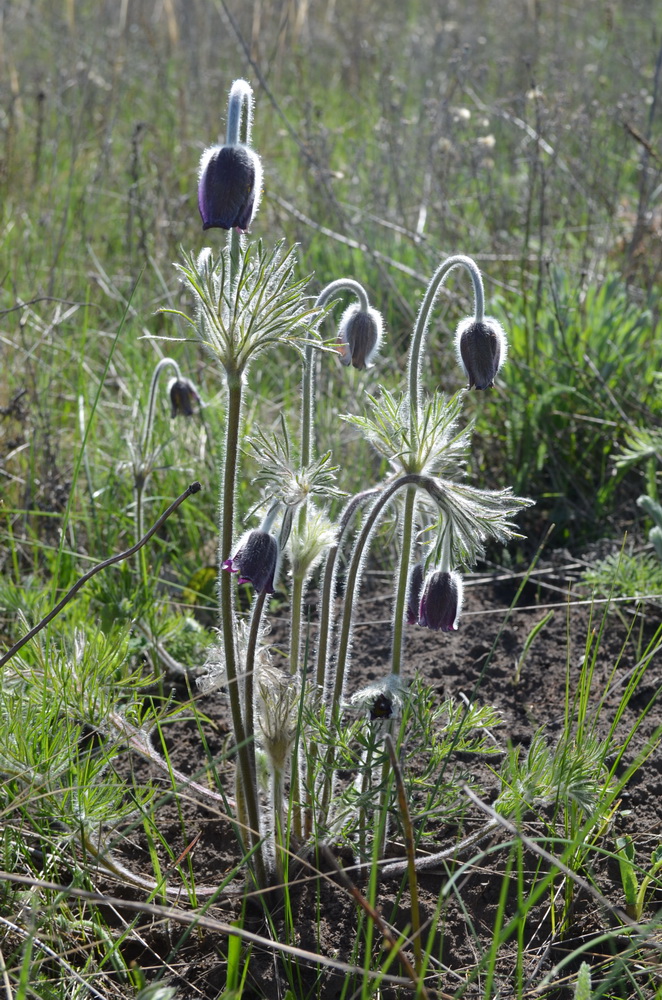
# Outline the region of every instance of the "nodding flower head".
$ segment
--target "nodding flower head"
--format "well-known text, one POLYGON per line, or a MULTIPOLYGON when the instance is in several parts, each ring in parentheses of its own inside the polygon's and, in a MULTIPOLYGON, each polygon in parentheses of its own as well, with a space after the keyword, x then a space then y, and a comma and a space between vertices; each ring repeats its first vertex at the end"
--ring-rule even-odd
POLYGON ((463 368, 469 380, 469 387, 481 390, 493 387, 495 377, 506 359, 507 345, 505 333, 499 322, 491 317, 484 317, 482 321, 471 318, 465 319, 458 325, 455 338, 458 361, 463 368))
POLYGON ((407 622, 410 624, 417 624, 419 619, 420 596, 424 580, 424 570, 422 562, 418 562, 413 567, 410 573, 409 579, 407 603, 407 622))
POLYGON ((200 398, 192 382, 185 378, 172 378, 168 385, 168 392, 171 404, 171 417, 184 416, 189 417, 193 415, 194 409, 194 404, 200 404, 200 398))
POLYGON ((382 335, 382 318, 380 313, 370 306, 367 311, 360 309, 359 304, 351 304, 342 315, 338 331, 338 348, 341 363, 346 366, 350 365, 359 370, 363 370, 373 367, 372 360, 379 348, 382 335))
POLYGON ((418 620, 420 625, 438 631, 454 631, 458 628, 457 624, 462 607, 463 595, 463 585, 462 578, 458 572, 433 571, 426 579, 420 603, 418 620))
POLYGON ((384 722, 390 719, 401 719, 406 690, 404 681, 397 675, 390 675, 382 679, 369 684, 354 694, 344 708, 367 716, 373 722, 384 722))
POLYGON ((223 563, 223 568, 232 573, 238 573, 238 583, 251 583, 257 593, 274 593, 274 581, 279 559, 279 545, 276 537, 267 531, 257 529, 248 532, 240 542, 234 555, 223 563))
POLYGON ((262 170, 260 158, 250 147, 239 144, 209 147, 202 155, 199 171, 198 202, 204 230, 212 228, 235 229, 241 232, 248 230, 256 212, 260 200, 262 181, 262 170))

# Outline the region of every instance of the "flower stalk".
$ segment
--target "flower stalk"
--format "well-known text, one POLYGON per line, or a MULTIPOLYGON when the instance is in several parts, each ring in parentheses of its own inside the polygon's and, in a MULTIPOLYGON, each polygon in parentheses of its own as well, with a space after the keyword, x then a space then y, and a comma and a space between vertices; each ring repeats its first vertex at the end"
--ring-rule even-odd
MULTIPOLYGON (((219 574, 220 620, 231 713, 238 757, 238 778, 241 788, 239 799, 245 803, 251 847, 256 847, 260 838, 260 827, 254 758, 254 752, 250 748, 242 711, 236 656, 234 607, 231 574, 220 569, 219 574)), ((242 400, 242 379, 237 374, 232 378, 227 374, 227 418, 221 501, 219 563, 220 567, 230 557, 234 532, 235 512, 235 487, 242 400)), ((257 887, 264 887, 267 881, 263 855, 258 847, 253 857, 257 887)))
MULTIPOLYGON (((474 322, 482 322, 484 315, 484 289, 480 271, 473 259, 465 255, 453 255, 442 262, 429 283, 415 323, 410 346, 408 365, 409 411, 409 436, 412 452, 415 446, 419 421, 420 394, 423 354, 429 328, 431 312, 443 285, 453 270, 461 266, 468 271, 472 280, 474 295, 474 322)), ((401 548, 395 595, 391 660, 391 670, 394 675, 400 675, 403 653, 404 627, 414 530, 416 521, 416 490, 408 490, 401 520, 401 548)))

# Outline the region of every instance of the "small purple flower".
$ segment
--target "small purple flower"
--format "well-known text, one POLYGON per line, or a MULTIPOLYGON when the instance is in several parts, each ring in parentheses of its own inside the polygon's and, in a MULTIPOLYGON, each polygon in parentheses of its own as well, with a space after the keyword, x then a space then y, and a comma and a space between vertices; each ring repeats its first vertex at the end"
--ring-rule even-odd
POLYGON ((247 231, 254 217, 261 196, 262 172, 260 159, 252 149, 240 144, 209 147, 202 155, 199 172, 198 201, 204 231, 211 228, 236 229, 241 232, 247 231))
POLYGON ((417 624, 419 620, 419 616, 420 598, 424 580, 424 570, 422 562, 419 562, 415 564, 410 572, 408 589, 407 606, 407 622, 410 624, 417 624))
POLYGON ((462 608, 463 592, 463 584, 461 575, 456 572, 434 571, 427 576, 420 603, 419 614, 419 625, 438 631, 452 631, 457 630, 457 623, 462 608))
POLYGON ((495 378, 506 359, 507 347, 506 337, 502 327, 496 320, 486 316, 481 322, 471 318, 465 319, 458 325, 455 338, 457 357, 469 380, 469 387, 481 390, 493 387, 495 378))
POLYGON ((275 536, 266 531, 255 529, 246 534, 239 544, 236 553, 224 562, 222 568, 232 573, 238 573, 238 583, 251 583, 257 593, 274 593, 274 579, 279 557, 279 545, 275 536))
POLYGON ((183 378, 173 378, 168 385, 168 389, 171 405, 171 417, 184 416, 188 417, 192 416, 194 411, 193 407, 194 403, 200 404, 200 398, 193 384, 190 380, 183 378))
POLYGON ((378 311, 370 307, 367 311, 361 310, 357 304, 353 304, 346 309, 341 318, 338 330, 338 348, 341 363, 346 366, 350 365, 359 370, 363 370, 373 367, 372 360, 380 346, 382 334, 382 317, 378 311))

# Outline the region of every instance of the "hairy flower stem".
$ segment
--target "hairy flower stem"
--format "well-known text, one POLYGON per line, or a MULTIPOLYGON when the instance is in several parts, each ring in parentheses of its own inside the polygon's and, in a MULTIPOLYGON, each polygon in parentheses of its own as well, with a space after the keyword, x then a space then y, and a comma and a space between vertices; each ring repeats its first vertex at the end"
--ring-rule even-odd
POLYGON ((335 678, 333 689, 333 705, 338 704, 342 698, 348 654, 356 600, 356 593, 364 551, 373 529, 398 490, 413 485, 418 485, 425 488, 426 484, 431 481, 429 477, 413 473, 409 473, 401 476, 385 488, 372 506, 367 516, 354 545, 348 569, 344 599, 343 612, 336 659, 335 678))
POLYGON ((329 548, 324 572, 320 605, 320 617, 317 656, 316 683, 319 691, 331 692, 331 683, 336 681, 331 677, 328 652, 330 635, 333 624, 333 611, 337 556, 350 523, 360 505, 369 498, 377 495, 381 491, 378 486, 355 495, 347 504, 341 518, 335 543, 329 548))
POLYGON ((391 660, 391 673, 399 676, 401 669, 404 639, 404 627, 410 563, 413 542, 416 502, 416 487, 411 487, 407 490, 402 520, 401 550, 399 570, 397 580, 393 624, 391 660))
MULTIPOLYGON (((255 597, 252 610, 247 645, 244 684, 244 708, 245 730, 246 735, 254 734, 254 691, 255 657, 260 630, 262 616, 267 596, 266 591, 261 591, 255 597)), ((249 746, 251 757, 251 767, 255 774, 255 743, 252 739, 249 746)))
POLYGON ((271 791, 274 846, 274 857, 276 882, 279 886, 284 883, 284 868, 283 864, 285 840, 283 835, 285 814, 284 803, 284 783, 282 769, 271 766, 271 791))
MULTIPOLYGON (((304 348, 302 382, 301 437, 301 467, 305 468, 312 461, 315 450, 314 430, 315 418, 315 364, 312 344, 309 339, 304 348)), ((305 580, 295 578, 293 585, 291 623, 290 670, 295 673, 298 666, 301 639, 300 633, 305 580)), ((366 311, 369 307, 367 293, 360 283, 352 279, 339 279, 327 285, 319 294, 314 305, 315 312, 320 310, 341 291, 350 291, 357 295, 361 309, 366 311)), ((298 529, 301 534, 305 531, 307 516, 307 506, 305 502, 299 511, 298 520, 298 529)))
MULTIPOLYGON (((290 669, 290 673, 295 676, 299 670, 299 663, 301 644, 301 629, 303 598, 305 579, 304 574, 296 573, 293 577, 291 601, 290 669)), ((299 779, 300 769, 299 742, 295 741, 291 754, 290 777, 292 808, 292 826, 295 836, 301 839, 302 833, 302 820, 300 804, 300 783, 299 779)), ((306 507, 305 503, 300 513, 304 515, 306 507)), ((304 667, 302 663, 301 672, 303 676, 304 667)))
MULTIPOLYGON (((250 145, 252 127, 253 107, 253 91, 249 84, 243 78, 233 81, 228 100, 226 131, 226 145, 235 145, 242 141, 246 146, 250 145)), ((233 228, 228 234, 228 242, 230 253, 230 288, 233 289, 234 277, 238 269, 241 241, 240 233, 233 228)))
POLYGON ((143 430, 141 441, 141 453, 144 458, 149 450, 151 443, 151 439, 153 428, 157 383, 161 372, 170 366, 174 371, 175 378, 179 380, 182 378, 179 366, 173 358, 165 357, 158 362, 153 372, 149 390, 147 414, 143 430))
MULTIPOLYGON (((382 490, 378 498, 372 506, 356 539, 348 568, 344 599, 343 610, 335 667, 329 669, 329 686, 325 688, 325 697, 336 726, 339 721, 339 708, 342 698, 356 598, 356 593, 364 551, 371 534, 380 517, 399 489, 417 485, 425 490, 433 481, 430 477, 413 473, 401 476, 382 490), (327 701, 332 691, 330 703, 327 701)), ((332 793, 332 782, 330 777, 333 754, 333 740, 327 753, 325 770, 326 776, 321 796, 321 815, 325 820, 332 793)))
MULTIPOLYGON (((302 382, 301 439, 301 467, 306 468, 312 460, 315 452, 315 361, 312 343, 309 338, 304 348, 302 382)), ((295 675, 299 668, 301 645, 301 628, 303 613, 303 603, 306 578, 301 574, 294 574, 291 598, 290 662, 290 672, 295 675)), ((359 298, 360 308, 367 311, 369 305, 366 291, 360 283, 352 279, 340 279, 329 284, 319 293, 314 307, 316 311, 322 309, 340 291, 351 291, 359 298)), ((302 827, 301 812, 297 805, 297 798, 293 793, 293 828, 296 835, 301 837, 302 827)), ((298 530, 303 536, 306 526, 308 505, 304 502, 298 514, 298 530)), ((296 745, 293 751, 291 773, 291 781, 298 782, 297 752, 296 745)))
MULTIPOLYGON (((442 287, 450 274, 456 267, 463 267, 468 270, 473 283, 474 297, 474 319, 482 322, 484 314, 484 292, 481 274, 473 259, 464 255, 455 255, 446 259, 436 271, 428 286, 415 323, 409 352, 408 371, 409 405, 410 409, 409 428, 410 445, 413 452, 417 444, 416 433, 418 417, 423 354, 429 327, 431 312, 442 287)), ((416 509, 415 491, 411 490, 406 497, 401 526, 401 550, 395 597, 391 668, 393 674, 398 675, 401 669, 404 631, 404 622, 416 509)))
MULTIPOLYGON (((315 390, 314 381, 314 357, 312 345, 309 340, 305 347, 303 365, 301 447, 301 464, 305 467, 312 459, 315 445, 314 438, 314 408, 315 404, 314 395, 315 390)), ((358 297, 360 310, 367 312, 369 307, 368 296, 363 286, 353 279, 344 278, 333 281, 329 284, 319 293, 314 306, 315 310, 321 310, 341 291, 353 292, 358 297)))
POLYGON ((473 259, 465 255, 454 255, 446 259, 439 267, 433 276, 428 286, 417 317, 410 346, 408 368, 408 380, 410 411, 410 429, 412 444, 419 402, 422 365, 422 357, 429 326, 431 312, 440 291, 449 275, 455 268, 462 266, 468 270, 473 283, 474 299, 474 321, 482 322, 484 315, 484 291, 480 270, 473 259))
MULTIPOLYGON (((146 477, 142 474, 135 477, 134 482, 135 505, 134 506, 135 513, 136 539, 142 537, 143 531, 143 500, 146 477)), ((146 595, 149 581, 146 557, 143 547, 136 553, 138 575, 143 586, 144 592, 146 595)))
POLYGON ((253 92, 249 83, 242 79, 238 79, 233 82, 228 98, 226 132, 226 145, 233 145, 241 141, 246 145, 250 145, 252 128, 253 104, 253 92), (241 136, 241 127, 243 123, 243 140, 241 136))
MULTIPOLYGON (((260 834, 254 755, 247 741, 253 742, 254 732, 248 732, 244 724, 237 673, 232 578, 229 572, 219 569, 220 619, 231 713, 238 758, 238 777, 241 787, 241 795, 237 797, 245 803, 252 847, 258 843, 260 834)), ((234 528, 235 488, 242 399, 242 382, 240 373, 227 371, 228 402, 220 529, 220 567, 231 556, 234 528)), ((255 878, 259 887, 266 886, 266 875, 263 856, 259 848, 254 855, 255 878)))

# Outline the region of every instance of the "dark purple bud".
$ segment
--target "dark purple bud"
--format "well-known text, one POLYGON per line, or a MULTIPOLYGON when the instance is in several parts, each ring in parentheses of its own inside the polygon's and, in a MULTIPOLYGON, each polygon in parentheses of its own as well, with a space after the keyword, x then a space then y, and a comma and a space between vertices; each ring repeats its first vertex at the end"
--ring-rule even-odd
POLYGON ((474 385, 479 391, 493 386, 495 377, 506 359, 507 345, 505 334, 499 322, 490 317, 485 317, 481 322, 471 318, 463 320, 458 326, 456 333, 456 348, 458 359, 468 378, 470 390, 474 385))
POLYGON ((346 309, 341 319, 338 331, 338 348, 341 363, 346 366, 351 365, 359 370, 364 370, 373 366, 371 362, 379 347, 382 335, 382 319, 380 313, 369 307, 367 311, 361 310, 358 305, 354 304, 346 309))
POLYGON ((184 416, 189 417, 193 415, 194 409, 194 403, 199 404, 200 398, 194 386, 190 380, 184 378, 180 379, 175 378, 170 381, 168 385, 168 389, 171 405, 171 417, 184 416))
POLYGON ((462 578, 458 572, 435 571, 427 576, 420 603, 419 616, 419 625, 435 630, 448 631, 457 630, 457 622, 462 608, 463 590, 462 578))
POLYGON ((243 232, 248 229, 257 209, 261 193, 262 171, 260 159, 254 151, 248 147, 238 144, 208 148, 202 155, 199 172, 198 201, 204 231, 211 228, 236 229, 243 232))
POLYGON ((223 563, 223 568, 232 573, 238 573, 238 583, 251 583, 257 593, 274 593, 274 579, 279 557, 279 545, 276 537, 268 532, 256 529, 249 532, 240 542, 235 554, 223 563))
POLYGON ((408 588, 407 607, 407 622, 410 624, 417 624, 419 620, 420 597, 424 579, 424 571, 423 564, 419 562, 413 566, 410 572, 408 588))

